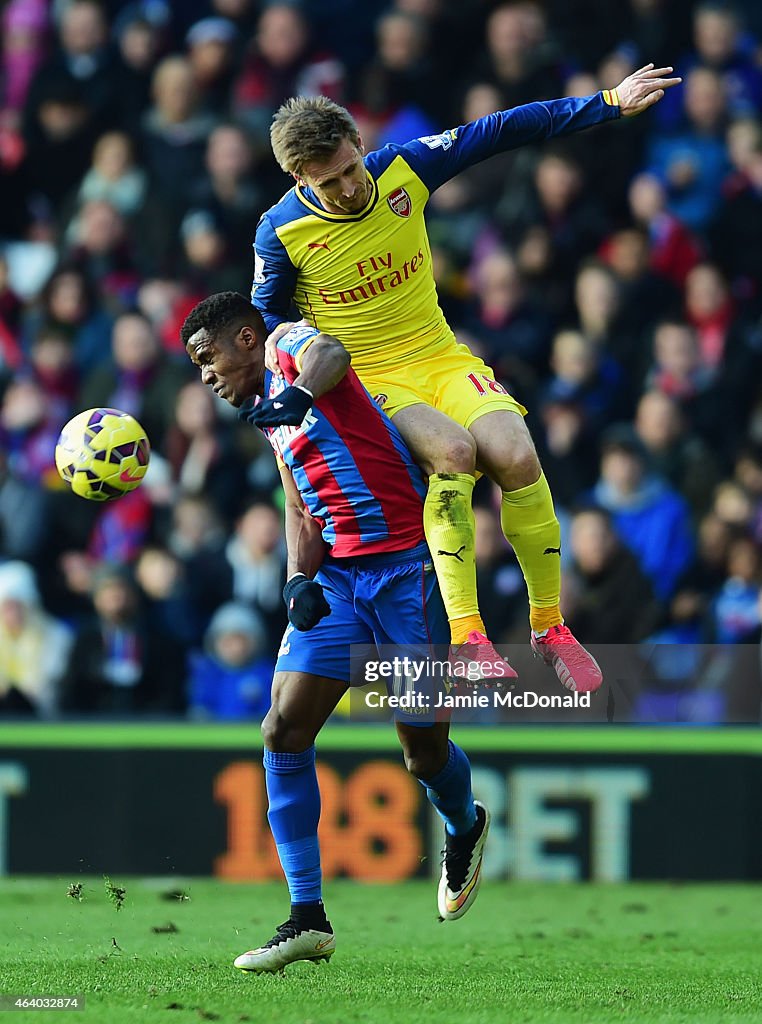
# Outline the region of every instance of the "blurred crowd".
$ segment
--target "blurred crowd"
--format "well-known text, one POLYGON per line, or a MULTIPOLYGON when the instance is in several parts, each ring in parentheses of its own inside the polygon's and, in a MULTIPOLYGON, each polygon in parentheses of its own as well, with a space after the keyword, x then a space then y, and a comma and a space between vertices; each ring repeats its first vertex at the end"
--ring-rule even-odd
MULTIPOLYGON (((444 185, 430 200, 428 220, 440 301, 458 337, 493 365, 504 384, 525 406, 564 530, 564 614, 581 641, 593 644, 681 643, 759 644, 762 613, 762 9, 755 1, 679 0, 512 0, 505 2, 438 0, 274 0, 7 0, 0 16, 0 712, 8 714, 179 714, 215 718, 260 717, 267 707, 271 671, 286 618, 281 598, 285 556, 277 472, 268 445, 197 381, 179 345, 179 326, 196 301, 221 288, 249 292, 257 218, 290 186, 269 153, 268 128, 274 109, 291 94, 326 94, 351 108, 368 149, 425 135, 524 102, 609 88, 647 61, 674 66, 685 82, 643 117, 493 158, 444 185), (135 414, 150 435, 153 457, 145 485, 115 503, 92 505, 68 493, 55 472, 54 445, 62 424, 76 411, 102 404, 135 414)), ((478 567, 482 606, 493 640, 526 643, 527 607, 522 577, 490 506, 500 500, 483 480, 477 489, 478 567)), ((741 713, 722 692, 712 706, 714 719, 760 716, 752 700, 741 713)), ((640 714, 659 718, 658 692, 640 714)))

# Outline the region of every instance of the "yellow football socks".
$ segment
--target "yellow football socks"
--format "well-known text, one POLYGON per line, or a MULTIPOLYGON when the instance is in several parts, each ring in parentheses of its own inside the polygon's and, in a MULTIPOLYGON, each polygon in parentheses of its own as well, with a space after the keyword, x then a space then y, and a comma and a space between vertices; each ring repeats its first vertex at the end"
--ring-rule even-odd
POLYGON ((529 596, 531 628, 538 634, 563 621, 559 606, 561 579, 560 550, 560 526, 555 515, 551 493, 545 476, 541 473, 539 479, 529 486, 510 492, 503 492, 501 507, 501 523, 504 535, 513 547, 525 578, 529 596))
POLYGON ((471 502, 476 477, 463 473, 449 474, 432 474, 429 478, 428 492, 424 504, 424 529, 434 564, 444 604, 450 622, 453 644, 464 643, 472 630, 485 631, 478 607, 474 551, 475 520, 471 502))
POLYGON ((469 634, 474 630, 485 635, 485 627, 480 613, 466 615, 462 617, 456 617, 450 620, 451 640, 453 645, 458 645, 467 642, 469 634))

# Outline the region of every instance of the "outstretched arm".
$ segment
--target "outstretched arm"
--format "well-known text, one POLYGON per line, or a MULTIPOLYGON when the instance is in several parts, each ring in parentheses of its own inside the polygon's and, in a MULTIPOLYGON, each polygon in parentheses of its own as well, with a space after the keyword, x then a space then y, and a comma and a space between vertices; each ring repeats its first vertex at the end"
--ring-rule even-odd
POLYGON ((621 116, 632 116, 645 110, 663 96, 666 89, 678 84, 681 78, 665 78, 672 68, 655 68, 650 64, 630 75, 615 89, 602 91, 588 97, 570 97, 526 104, 506 111, 500 111, 440 134, 415 140, 399 148, 400 152, 430 192, 468 167, 492 156, 524 145, 571 134, 621 116))

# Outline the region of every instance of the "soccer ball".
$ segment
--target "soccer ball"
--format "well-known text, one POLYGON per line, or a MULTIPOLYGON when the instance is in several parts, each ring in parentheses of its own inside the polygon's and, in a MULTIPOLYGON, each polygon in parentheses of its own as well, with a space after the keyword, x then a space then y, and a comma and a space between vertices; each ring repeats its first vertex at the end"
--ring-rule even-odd
POLYGON ((59 474, 77 495, 92 501, 104 502, 120 497, 138 486, 145 475, 150 457, 150 446, 142 426, 128 413, 108 408, 95 408, 79 413, 64 426, 57 443, 55 452, 56 464, 59 474))

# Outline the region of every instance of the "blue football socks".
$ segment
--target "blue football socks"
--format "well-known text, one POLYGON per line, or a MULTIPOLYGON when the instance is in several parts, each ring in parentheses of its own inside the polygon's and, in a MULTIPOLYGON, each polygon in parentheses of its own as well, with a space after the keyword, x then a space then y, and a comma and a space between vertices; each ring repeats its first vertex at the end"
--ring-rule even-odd
POLYGON ((450 835, 464 835, 476 824, 476 809, 471 787, 471 770, 470 763, 464 751, 449 739, 448 744, 448 759, 442 770, 431 779, 418 779, 426 789, 428 798, 444 821, 446 830, 450 835))
POLYGON ((321 870, 317 830, 320 813, 320 798, 315 767, 315 747, 311 747, 301 753, 275 753, 265 749, 263 760, 269 804, 268 817, 280 860, 288 885, 292 905, 320 902, 321 898, 321 870))

